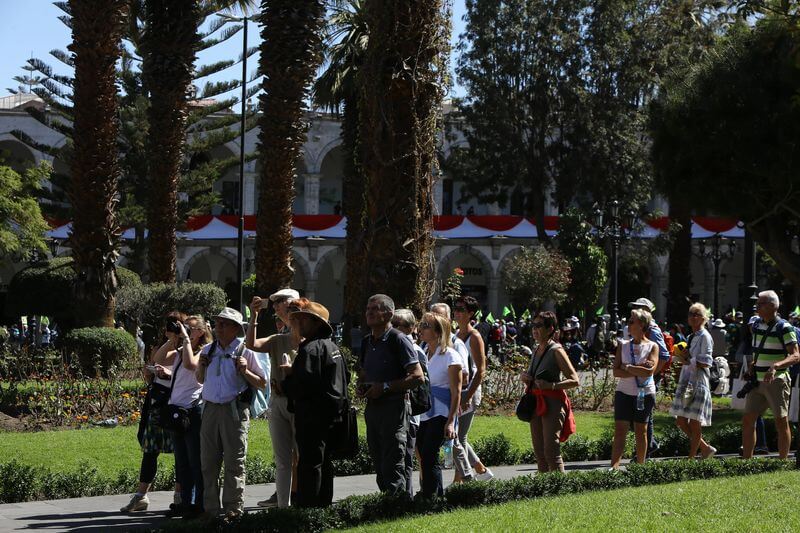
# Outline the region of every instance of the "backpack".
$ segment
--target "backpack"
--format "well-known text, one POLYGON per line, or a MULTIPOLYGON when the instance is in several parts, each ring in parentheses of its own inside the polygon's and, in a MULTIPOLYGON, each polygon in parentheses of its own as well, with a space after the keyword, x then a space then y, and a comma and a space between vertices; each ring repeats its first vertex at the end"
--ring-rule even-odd
POLYGON ((673 362, 674 348, 674 339, 669 332, 662 332, 663 338, 669 354, 669 358, 662 368, 662 375, 667 375, 671 368, 673 362))
POLYGON ((414 416, 424 413, 431 409, 432 405, 430 380, 427 365, 421 359, 419 362, 423 372, 423 383, 414 388, 409 391, 409 395, 411 407, 411 415, 414 416))
POLYGON ((602 329, 599 322, 596 328, 595 335, 592 341, 591 349, 595 354, 599 354, 605 351, 606 348, 605 343, 606 337, 605 332, 603 327, 602 329))
POLYGON ((709 390, 713 392, 716 390, 719 385, 721 378, 720 366, 715 357, 709 369, 709 390))
POLYGON ((500 327, 498 326, 493 326, 491 330, 491 340, 494 341, 500 341, 502 337, 502 331, 500 327))

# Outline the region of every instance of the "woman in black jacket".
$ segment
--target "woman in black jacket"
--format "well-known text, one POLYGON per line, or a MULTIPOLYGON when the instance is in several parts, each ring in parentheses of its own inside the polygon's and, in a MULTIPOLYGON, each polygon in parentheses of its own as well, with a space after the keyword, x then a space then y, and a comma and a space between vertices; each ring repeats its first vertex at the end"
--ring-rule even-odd
POLYGON ((301 507, 321 507, 331 505, 333 497, 333 469, 331 459, 333 432, 334 424, 341 419, 347 396, 347 367, 339 349, 331 339, 333 331, 328 321, 329 313, 325 307, 315 302, 309 302, 290 314, 291 328, 299 333, 302 338, 297 355, 292 365, 281 365, 286 377, 282 383, 282 389, 294 403, 296 437, 299 457, 297 505, 301 507))

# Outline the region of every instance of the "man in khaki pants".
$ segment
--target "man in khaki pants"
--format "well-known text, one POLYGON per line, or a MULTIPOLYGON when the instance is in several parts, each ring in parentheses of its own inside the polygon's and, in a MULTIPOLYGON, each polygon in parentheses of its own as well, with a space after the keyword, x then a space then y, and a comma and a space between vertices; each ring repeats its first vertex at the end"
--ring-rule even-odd
POLYGON ((248 398, 239 396, 243 392, 247 393, 249 387, 263 389, 266 384, 266 375, 253 352, 245 348, 243 339, 238 338, 243 332, 243 320, 240 312, 226 307, 215 318, 215 342, 202 349, 197 374, 197 381, 204 384, 203 400, 204 404, 201 429, 201 465, 204 482, 204 505, 207 515, 216 516, 220 509, 219 486, 219 470, 224 459, 224 486, 222 502, 227 520, 236 519, 242 515, 244 506, 245 464, 250 415, 248 398))

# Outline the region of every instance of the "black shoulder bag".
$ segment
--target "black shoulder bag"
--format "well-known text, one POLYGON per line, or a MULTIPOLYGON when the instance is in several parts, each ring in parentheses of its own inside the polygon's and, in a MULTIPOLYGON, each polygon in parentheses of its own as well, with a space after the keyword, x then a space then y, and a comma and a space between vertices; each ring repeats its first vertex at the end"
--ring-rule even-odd
MULTIPOLYGON (((516 415, 518 419, 525 422, 529 422, 533 416, 536 406, 536 398, 531 393, 535 382, 537 370, 546 356, 551 350, 553 346, 548 346, 540 358, 535 367, 533 367, 533 360, 531 364, 532 371, 530 373, 531 381, 526 388, 516 407, 516 415)), ((533 357, 535 360, 535 351, 533 357)))
MULTIPOLYGON (((181 433, 185 432, 190 426, 190 417, 188 409, 172 404, 167 403, 159 408, 157 412, 158 414, 154 421, 156 425, 166 430, 181 433)), ((182 363, 182 353, 178 351, 177 356, 179 359, 172 376, 169 391, 168 402, 171 397, 178 371, 182 363)))

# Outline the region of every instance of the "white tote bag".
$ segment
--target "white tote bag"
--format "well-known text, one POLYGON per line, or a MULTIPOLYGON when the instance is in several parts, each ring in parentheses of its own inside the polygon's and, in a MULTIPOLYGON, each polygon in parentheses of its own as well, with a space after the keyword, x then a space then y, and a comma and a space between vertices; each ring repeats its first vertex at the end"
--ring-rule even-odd
POLYGON ((800 378, 798 378, 794 386, 792 387, 791 392, 789 411, 788 417, 790 422, 798 422, 800 418, 800 378))
POLYGON ((742 366, 739 377, 734 379, 731 389, 731 408, 740 410, 744 410, 746 402, 746 397, 738 398, 737 394, 743 387, 747 381, 743 377, 746 366, 746 362, 742 366))

